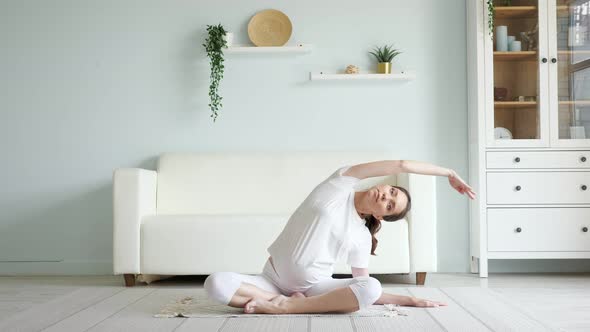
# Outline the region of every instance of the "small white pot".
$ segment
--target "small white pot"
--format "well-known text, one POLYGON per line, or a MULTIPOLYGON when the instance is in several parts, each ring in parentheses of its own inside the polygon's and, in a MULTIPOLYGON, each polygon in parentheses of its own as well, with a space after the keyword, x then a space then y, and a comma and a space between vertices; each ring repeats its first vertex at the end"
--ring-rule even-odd
POLYGON ((227 44, 227 48, 228 47, 232 46, 234 34, 231 32, 226 32, 225 36, 223 37, 227 44))
POLYGON ((570 138, 573 139, 586 139, 585 131, 585 127, 583 126, 570 126, 570 138))

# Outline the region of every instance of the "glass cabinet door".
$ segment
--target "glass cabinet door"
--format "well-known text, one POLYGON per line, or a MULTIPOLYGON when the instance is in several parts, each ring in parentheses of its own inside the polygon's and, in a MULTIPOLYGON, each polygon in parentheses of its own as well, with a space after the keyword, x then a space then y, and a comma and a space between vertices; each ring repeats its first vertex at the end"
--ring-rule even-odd
POLYGON ((590 143, 590 0, 551 0, 549 7, 549 20, 551 28, 549 34, 551 55, 550 82, 551 104, 551 136, 552 145, 558 146, 587 147, 590 143))
POLYGON ((488 142, 497 147, 549 146, 548 98, 547 19, 547 0, 494 0, 494 28, 493 41, 488 42, 488 46, 493 47, 493 86, 489 90, 493 90, 493 112, 487 116, 488 129, 488 142))

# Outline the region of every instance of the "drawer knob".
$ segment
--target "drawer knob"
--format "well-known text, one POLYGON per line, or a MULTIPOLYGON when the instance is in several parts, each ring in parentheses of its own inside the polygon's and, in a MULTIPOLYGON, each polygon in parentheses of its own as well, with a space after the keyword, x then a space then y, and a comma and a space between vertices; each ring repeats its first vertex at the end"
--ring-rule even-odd
POLYGON ((515 231, 518 233, 519 233, 523 230, 519 227, 517 227, 515 231))
POLYGON ((581 162, 586 162, 587 158, 584 156, 583 156, 580 158, 581 162))
POLYGON ((584 232, 588 232, 588 227, 583 227, 582 230, 584 232))
POLYGON ((520 191, 521 190, 521 186, 518 185, 515 187, 516 191, 520 191))
POLYGON ((518 157, 517 157, 513 160, 518 163, 519 161, 520 163, 520 158, 518 157))
POLYGON ((587 188, 587 186, 586 185, 582 185, 581 188, 581 189, 585 191, 587 188))

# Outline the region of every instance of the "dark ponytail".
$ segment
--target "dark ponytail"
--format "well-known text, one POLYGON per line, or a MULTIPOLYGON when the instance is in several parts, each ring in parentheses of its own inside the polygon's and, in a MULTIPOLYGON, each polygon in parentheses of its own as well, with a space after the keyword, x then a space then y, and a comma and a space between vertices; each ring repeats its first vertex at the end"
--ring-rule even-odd
MULTIPOLYGON (((374 235, 380 230, 381 226, 381 221, 377 219, 374 216, 370 215, 364 218, 366 222, 365 225, 369 230, 372 236, 372 241, 371 254, 376 256, 375 251, 377 247, 378 241, 374 235)), ((405 188, 397 186, 392 186, 404 192, 407 197, 407 203, 405 208, 399 214, 395 215, 383 216, 384 220, 389 222, 396 221, 405 217, 407 213, 411 208, 411 198, 408 192, 405 188)))

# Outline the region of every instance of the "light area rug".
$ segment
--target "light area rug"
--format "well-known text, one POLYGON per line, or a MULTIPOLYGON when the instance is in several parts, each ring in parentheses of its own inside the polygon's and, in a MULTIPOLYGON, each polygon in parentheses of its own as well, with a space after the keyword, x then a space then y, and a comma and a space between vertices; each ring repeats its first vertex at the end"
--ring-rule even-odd
POLYGON ((236 308, 217 303, 208 299, 204 291, 201 290, 188 296, 175 299, 163 307, 154 317, 160 318, 183 317, 189 318, 206 317, 242 317, 246 318, 255 317, 294 317, 329 316, 340 317, 344 316, 363 317, 383 317, 406 316, 409 311, 397 305, 390 304, 382 305, 372 305, 365 309, 346 314, 276 314, 245 314, 242 308, 236 308))

